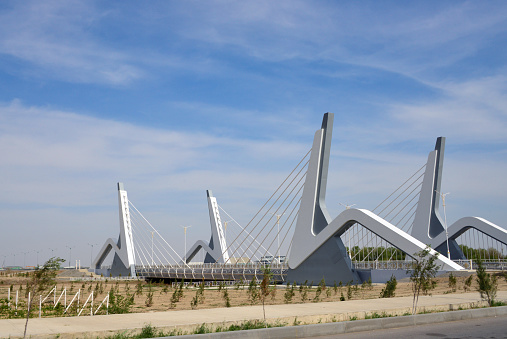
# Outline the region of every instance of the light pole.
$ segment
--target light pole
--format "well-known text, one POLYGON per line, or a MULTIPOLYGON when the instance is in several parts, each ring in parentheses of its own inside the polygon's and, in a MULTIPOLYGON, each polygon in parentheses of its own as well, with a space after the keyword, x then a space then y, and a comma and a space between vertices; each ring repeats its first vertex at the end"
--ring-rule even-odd
POLYGON ((278 214, 274 214, 273 212, 273 215, 275 215, 277 219, 277 250, 275 255, 277 260, 279 264, 280 262, 280 255, 279 257, 280 245, 279 233, 280 231, 280 218, 286 213, 278 214))
POLYGON ((449 247, 448 234, 447 224, 446 219, 445 199, 446 195, 450 194, 450 192, 443 194, 436 190, 435 190, 441 197, 443 203, 444 215, 444 220, 446 236, 447 252, 449 261, 451 259, 449 247))
POLYGON ((96 244, 92 244, 88 243, 89 246, 91 246, 90 262, 90 269, 92 268, 93 252, 93 246, 98 245, 96 244))
POLYGON ((51 258, 55 257, 54 256, 53 253, 55 249, 49 248, 47 249, 51 250, 51 258))
POLYGON ((69 247, 69 267, 71 267, 71 253, 72 247, 71 247, 67 245, 66 246, 68 249, 69 247))
POLYGON ((26 267, 26 254, 30 252, 23 252, 24 256, 23 267, 26 267))
POLYGON ((154 249, 153 251, 154 245, 154 232, 156 231, 151 231, 151 237, 152 235, 151 240, 151 266, 155 265, 154 264, 153 255, 154 249))
POLYGON ((186 264, 186 253, 187 249, 186 244, 186 238, 187 228, 193 227, 191 226, 179 226, 182 227, 184 230, 184 264, 186 264))
POLYGON ((38 263, 38 258, 39 252, 43 251, 41 250, 37 250, 35 252, 37 253, 37 257, 36 257, 37 259, 36 263, 37 261, 37 268, 39 266, 38 263))

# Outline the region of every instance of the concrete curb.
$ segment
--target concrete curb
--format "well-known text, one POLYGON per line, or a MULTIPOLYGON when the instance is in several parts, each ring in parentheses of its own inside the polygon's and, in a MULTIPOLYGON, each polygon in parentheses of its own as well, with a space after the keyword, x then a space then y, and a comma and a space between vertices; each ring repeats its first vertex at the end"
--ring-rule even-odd
POLYGON ((215 333, 194 335, 187 335, 183 338, 189 338, 230 339, 239 337, 251 339, 264 338, 272 339, 279 338, 300 338, 321 336, 374 330, 404 327, 434 323, 438 323, 464 320, 474 318, 479 318, 501 316, 507 315, 507 306, 474 309, 407 316, 402 316, 372 319, 320 324, 293 326, 263 329, 215 333))

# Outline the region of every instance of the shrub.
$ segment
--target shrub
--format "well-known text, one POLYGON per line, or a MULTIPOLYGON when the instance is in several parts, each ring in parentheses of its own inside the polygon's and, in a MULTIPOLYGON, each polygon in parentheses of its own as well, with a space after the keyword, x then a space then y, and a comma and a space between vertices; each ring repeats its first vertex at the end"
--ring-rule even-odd
POLYGON ((390 298, 395 296, 395 292, 397 285, 397 281, 394 275, 392 275, 390 279, 387 281, 385 286, 382 290, 380 294, 380 298, 390 298))
POLYGON ((449 278, 448 285, 450 289, 454 292, 456 291, 456 287, 457 283, 456 277, 453 276, 452 271, 449 276, 449 278))
POLYGON ((464 282, 464 287, 463 287, 465 292, 471 288, 471 286, 473 279, 473 275, 470 275, 464 282))
POLYGON ((477 275, 477 279, 476 280, 478 284, 477 291, 479 291, 481 298, 487 301, 489 306, 493 306, 495 302, 496 295, 497 291, 497 281, 496 276, 491 274, 487 273, 481 259, 476 259, 477 265, 476 271, 477 275))
POLYGON ((292 302, 293 296, 294 298, 295 293, 294 288, 295 290, 295 281, 293 285, 292 284, 291 286, 289 282, 287 282, 286 290, 284 294, 284 301, 286 304, 292 302))
POLYGON ((251 304, 252 304, 256 303, 259 299, 260 296, 258 291, 257 284, 255 278, 252 278, 251 282, 249 284, 248 291, 247 289, 248 298, 251 304))

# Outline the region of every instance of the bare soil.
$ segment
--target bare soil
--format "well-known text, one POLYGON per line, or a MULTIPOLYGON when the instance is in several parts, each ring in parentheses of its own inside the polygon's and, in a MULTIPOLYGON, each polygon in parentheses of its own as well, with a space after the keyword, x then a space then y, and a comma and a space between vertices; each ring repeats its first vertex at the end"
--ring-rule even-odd
MULTIPOLYGON (((81 303, 94 291, 94 304, 98 305, 112 288, 118 289, 122 296, 135 294, 135 302, 130 312, 134 313, 192 309, 191 302, 199 289, 191 285, 183 288, 183 297, 172 306, 170 301, 176 287, 161 283, 150 283, 143 281, 113 281, 109 280, 99 281, 68 281, 69 278, 61 277, 57 283, 58 297, 62 288, 67 287, 67 300, 69 301, 80 288, 81 290, 81 303), (147 306, 148 292, 150 288, 153 294, 152 305, 147 306), (142 293, 136 293, 139 283, 142 287, 142 293)), ((274 294, 266 299, 266 304, 321 302, 339 301, 342 294, 346 300, 354 300, 378 298, 385 284, 374 284, 370 286, 362 285, 353 286, 328 286, 320 291, 320 296, 316 298, 319 289, 315 286, 308 289, 305 299, 299 286, 295 288, 295 296, 288 302, 285 297, 286 285, 277 285, 274 294)), ((455 292, 450 288, 448 276, 435 278, 437 282, 437 286, 431 293, 435 295, 450 293, 461 293, 476 291, 477 284, 475 275, 470 289, 465 289, 465 281, 468 276, 474 273, 461 272, 456 278, 457 282, 455 292)), ((21 289, 20 298, 24 300, 27 278, 18 276, 8 276, 0 275, 0 299, 7 298, 8 289, 12 285, 11 299, 15 296, 16 291, 21 289)), ((225 307, 224 289, 220 290, 216 287, 205 287, 203 303, 197 305, 197 309, 225 307)), ((252 305, 248 292, 248 283, 241 285, 227 286, 231 306, 245 306, 252 305)), ((412 296, 411 284, 406 278, 398 282, 394 297, 412 296)), ((499 292, 507 290, 507 279, 502 272, 496 272, 499 292)), ((259 304, 258 300, 253 304, 259 304)))

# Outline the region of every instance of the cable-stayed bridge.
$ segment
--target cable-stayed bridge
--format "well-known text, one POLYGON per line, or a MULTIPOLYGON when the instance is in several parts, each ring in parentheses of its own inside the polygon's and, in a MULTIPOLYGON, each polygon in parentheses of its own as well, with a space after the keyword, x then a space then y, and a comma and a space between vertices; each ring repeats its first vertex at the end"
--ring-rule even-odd
POLYGON ((324 117, 321 129, 317 130, 311 150, 307 153, 246 225, 241 225, 219 205, 211 191, 207 191, 211 231, 210 240, 198 240, 186 253, 178 254, 171 245, 129 200, 122 183, 118 183, 120 234, 117 241, 108 239, 92 265, 97 273, 116 276, 138 275, 155 279, 174 279, 231 281, 261 279, 268 266, 275 281, 318 282, 323 278, 328 282, 360 282, 371 278, 375 281, 388 280, 392 274, 403 276, 415 254, 425 248, 427 244, 440 253, 439 264, 444 271, 460 270, 469 265, 471 257, 477 257, 498 265, 503 265, 505 259, 507 232, 502 228, 482 218, 468 217, 460 219, 447 228, 444 199, 444 215, 442 219, 439 209, 440 200, 445 197, 440 191, 445 143, 445 138, 438 138, 434 150, 429 153, 427 162, 376 207, 371 210, 347 208, 333 220, 327 211, 325 200, 333 120, 333 114, 327 113, 324 117), (113 256, 111 266, 106 269, 103 264, 108 255, 113 256))

